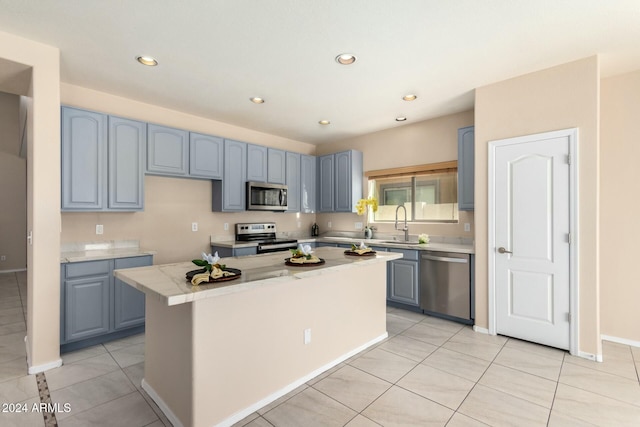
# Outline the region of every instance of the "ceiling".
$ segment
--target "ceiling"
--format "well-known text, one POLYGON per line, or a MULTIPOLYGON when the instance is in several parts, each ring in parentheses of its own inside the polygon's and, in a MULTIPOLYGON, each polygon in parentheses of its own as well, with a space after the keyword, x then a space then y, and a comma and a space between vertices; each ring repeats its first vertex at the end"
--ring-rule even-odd
POLYGON ((602 77, 640 69, 640 0, 631 0, 311 0, 138 0, 134 1, 114 0, 0 0, 0 28, 4 31, 61 48, 61 81, 300 141, 317 144, 412 123, 473 108, 475 88, 512 77, 594 55, 600 55, 602 77), (160 62, 158 67, 144 67, 134 60, 139 55, 152 55, 160 62), (338 64, 334 57, 345 52, 356 54, 357 62, 348 66, 338 64), (267 101, 257 106, 248 100, 256 95, 267 101), (419 96, 411 102, 401 100, 409 92, 419 96), (318 120, 331 120, 331 125, 319 125, 318 120), (398 115, 407 117, 405 122, 396 122, 398 115))

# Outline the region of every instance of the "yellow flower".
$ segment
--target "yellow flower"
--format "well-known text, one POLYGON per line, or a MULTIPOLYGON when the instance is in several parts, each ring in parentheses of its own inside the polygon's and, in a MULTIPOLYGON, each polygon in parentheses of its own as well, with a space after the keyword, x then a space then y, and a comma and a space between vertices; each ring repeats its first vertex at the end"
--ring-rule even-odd
POLYGON ((378 202, 377 198, 372 196, 366 199, 361 199, 357 202, 355 207, 358 215, 362 215, 366 213, 367 209, 367 206, 371 206, 371 208, 373 212, 377 212, 378 208, 378 202))

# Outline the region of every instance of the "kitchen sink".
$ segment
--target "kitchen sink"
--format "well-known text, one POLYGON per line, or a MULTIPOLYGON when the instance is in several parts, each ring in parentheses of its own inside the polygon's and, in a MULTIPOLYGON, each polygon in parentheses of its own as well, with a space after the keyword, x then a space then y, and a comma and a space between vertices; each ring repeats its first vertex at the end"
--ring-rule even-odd
POLYGON ((417 245, 421 243, 414 241, 409 241, 393 240, 389 240, 387 241, 381 241, 380 243, 390 244, 407 245, 417 245))

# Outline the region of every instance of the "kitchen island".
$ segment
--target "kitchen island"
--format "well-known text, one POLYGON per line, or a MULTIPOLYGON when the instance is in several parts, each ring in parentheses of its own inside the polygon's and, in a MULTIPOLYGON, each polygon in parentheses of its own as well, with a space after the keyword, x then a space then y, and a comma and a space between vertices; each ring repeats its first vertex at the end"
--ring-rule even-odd
POLYGON ((185 273, 197 267, 189 262, 115 271, 115 276, 146 294, 145 374, 142 385, 175 426, 231 425, 323 372, 370 346, 386 338, 386 261, 401 258, 400 254, 381 252, 375 256, 359 257, 345 255, 342 248, 318 248, 314 254, 325 260, 325 264, 309 267, 286 266, 284 262, 287 253, 280 253, 221 259, 222 264, 242 270, 241 277, 235 280, 193 287, 185 279, 185 273))

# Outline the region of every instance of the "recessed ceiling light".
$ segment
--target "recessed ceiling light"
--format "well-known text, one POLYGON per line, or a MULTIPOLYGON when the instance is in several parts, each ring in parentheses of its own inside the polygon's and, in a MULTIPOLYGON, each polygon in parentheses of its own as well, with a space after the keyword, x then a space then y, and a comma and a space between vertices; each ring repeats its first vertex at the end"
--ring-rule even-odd
POLYGON ((406 121, 407 119, 407 118, 402 116, 400 117, 396 117, 396 119, 395 120, 400 122, 402 121, 406 121))
POLYGON ((330 123, 330 121, 328 120, 320 120, 318 123, 322 125, 329 125, 330 123))
POLYGON ((344 53, 339 55, 334 59, 340 64, 345 65, 350 65, 354 63, 357 59, 355 55, 346 53, 344 53))
POLYGON ((253 97, 249 99, 251 100, 250 101, 256 104, 261 104, 265 102, 266 101, 262 98, 258 97, 253 97))
POLYGON ((403 100, 408 101, 412 101, 416 99, 417 99, 417 95, 413 94, 408 94, 403 97, 403 100))
POLYGON ((139 56, 135 59, 140 63, 147 66, 156 66, 158 65, 158 61, 154 58, 150 56, 139 56))

